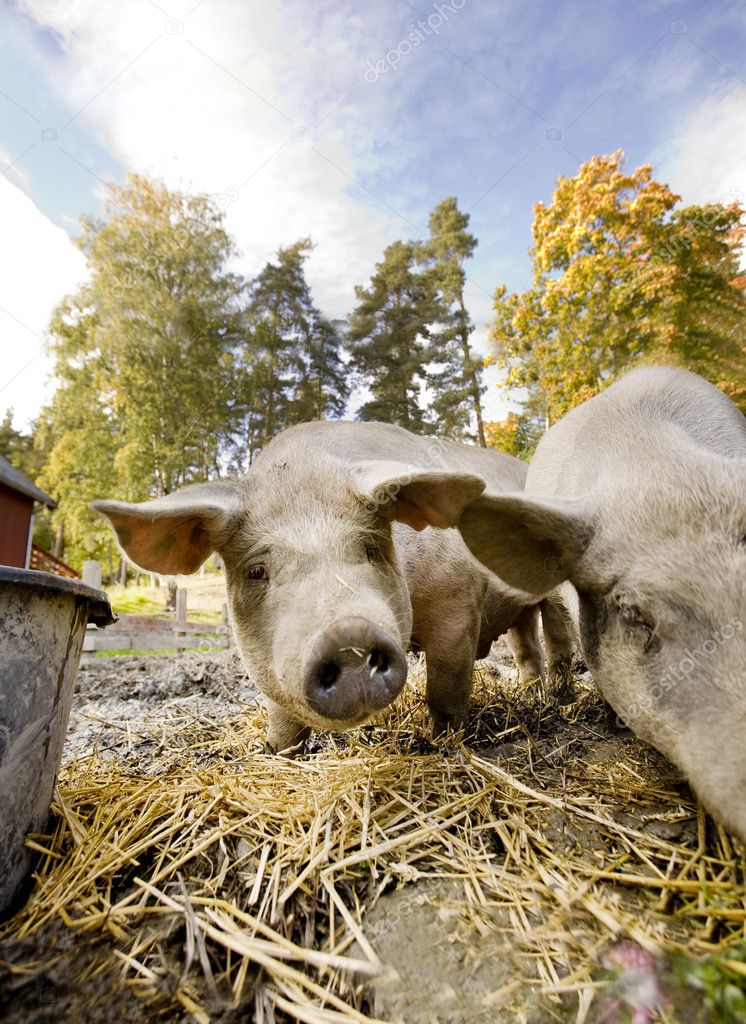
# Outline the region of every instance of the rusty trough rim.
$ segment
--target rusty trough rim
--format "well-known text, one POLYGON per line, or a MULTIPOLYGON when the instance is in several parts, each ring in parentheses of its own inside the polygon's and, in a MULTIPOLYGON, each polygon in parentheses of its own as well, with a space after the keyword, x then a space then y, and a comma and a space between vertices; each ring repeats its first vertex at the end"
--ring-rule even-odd
POLYGON ((53 591, 81 598, 88 602, 88 622, 102 627, 113 623, 118 619, 112 612, 108 596, 105 592, 80 581, 73 580, 50 573, 4 566, 0 566, 0 584, 12 584, 53 591))

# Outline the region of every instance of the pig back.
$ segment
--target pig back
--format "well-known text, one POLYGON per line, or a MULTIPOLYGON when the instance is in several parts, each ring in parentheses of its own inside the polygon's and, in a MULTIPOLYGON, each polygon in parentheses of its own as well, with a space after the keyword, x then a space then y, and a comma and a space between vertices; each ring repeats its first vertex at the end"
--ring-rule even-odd
POLYGON ((565 496, 584 496, 601 480, 616 479, 627 472, 656 474, 656 467, 679 463, 690 453, 707 453, 728 458, 746 458, 746 419, 723 392, 698 375, 675 367, 659 366, 634 369, 608 388, 569 412, 544 435, 532 460, 525 487, 530 493, 565 496))
POLYGON ((423 471, 468 473, 480 476, 487 485, 487 491, 505 492, 523 489, 527 468, 520 460, 500 451, 413 433, 397 425, 374 422, 360 422, 340 420, 303 423, 289 428, 273 439, 257 458, 253 468, 259 470, 290 459, 312 466, 314 458, 329 457, 352 469, 367 462, 388 460, 413 466, 423 471))

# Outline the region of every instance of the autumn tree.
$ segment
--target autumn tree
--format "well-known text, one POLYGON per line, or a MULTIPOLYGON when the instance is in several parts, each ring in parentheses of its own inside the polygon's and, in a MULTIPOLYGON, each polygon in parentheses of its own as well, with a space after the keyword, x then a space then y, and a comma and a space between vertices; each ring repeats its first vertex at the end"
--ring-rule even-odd
POLYGON ((428 382, 428 365, 436 356, 431 343, 430 325, 438 320, 440 313, 437 299, 430 278, 416 271, 416 252, 414 243, 396 241, 385 250, 382 261, 377 264, 368 287, 356 287, 357 305, 350 318, 349 341, 353 365, 371 395, 358 412, 359 419, 392 422, 415 431, 432 431, 432 425, 420 400, 422 389, 428 382))
POLYGON ((519 413, 510 411, 503 420, 486 421, 484 426, 487 447, 494 448, 523 459, 530 460, 543 432, 544 424, 528 412, 523 410, 519 413))
POLYGON ((681 207, 679 197, 653 177, 650 165, 626 173, 620 151, 584 163, 574 178, 559 178, 550 204, 537 203, 532 231, 533 284, 526 292, 509 294, 503 285, 496 290, 492 334, 497 362, 507 370, 506 386, 526 388, 534 407, 552 421, 598 391, 629 366, 642 360, 680 363, 710 378, 746 407, 746 365, 744 343, 746 320, 745 283, 738 270, 743 231, 742 210, 737 203, 681 207))
POLYGON ((469 215, 460 211, 455 197, 448 197, 436 206, 429 216, 429 238, 417 247, 418 258, 424 266, 430 281, 442 299, 443 307, 441 328, 434 337, 433 347, 437 354, 437 363, 431 375, 432 411, 439 431, 449 436, 462 437, 468 430, 472 415, 476 426, 476 437, 480 445, 486 445, 482 408, 483 385, 480 378, 484 360, 473 352, 470 341, 474 326, 466 307, 464 294, 466 277, 464 265, 471 257, 478 243, 476 238, 468 232, 469 215))

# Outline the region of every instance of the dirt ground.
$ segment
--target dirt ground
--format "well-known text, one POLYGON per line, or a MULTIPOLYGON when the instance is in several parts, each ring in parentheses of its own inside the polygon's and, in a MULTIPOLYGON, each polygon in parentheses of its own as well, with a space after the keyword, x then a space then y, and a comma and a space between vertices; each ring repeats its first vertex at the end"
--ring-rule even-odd
MULTIPOLYGON (((585 992, 613 976, 615 983, 591 1004, 583 993, 547 995, 546 972, 541 987, 541 950, 525 953, 531 929, 546 926, 546 912, 541 905, 496 903, 478 918, 466 914, 462 880, 397 863, 397 887, 387 886, 364 919, 364 935, 388 969, 362 986, 358 1005, 376 1019, 414 1024, 516 1021, 534 1024, 553 1021, 672 1022, 741 1021, 737 991, 730 1011, 716 1015, 705 984, 683 984, 668 955, 656 956, 631 942, 612 922, 605 921, 610 938, 598 950, 599 978, 585 992)), ((208 741, 241 717, 258 697, 233 651, 217 653, 102 659, 81 667, 64 756, 68 772, 91 755, 117 764, 117 771, 146 780, 160 769, 163 737, 197 729, 208 741)), ((530 782, 540 793, 563 793, 569 781, 592 769, 599 779, 616 779, 620 768, 635 774, 644 799, 617 803, 614 819, 620 828, 696 850, 703 826, 687 787, 665 759, 627 733, 616 730, 602 700, 588 696, 576 717, 547 712, 540 701, 517 703, 518 712, 498 720, 493 706, 476 705, 465 739, 483 760, 530 782)), ((231 1006, 214 994, 204 1017, 165 1002, 144 1001, 118 959, 101 960, 102 944, 117 945, 113 934, 72 928, 54 916, 40 930, 19 940, 8 932, 0 940, 0 1019, 14 1024, 52 1022, 217 1022, 229 1024, 258 1019, 255 1003, 231 1006)), ((558 857, 566 850, 576 861, 597 864, 606 840, 603 824, 563 811, 561 800, 542 809, 543 839, 558 857)), ((675 936, 683 949, 697 932, 662 906, 654 906, 647 891, 618 886, 619 920, 654 914, 659 933, 675 936)), ((188 935, 163 931, 162 950, 176 977, 182 973, 188 935)), ((485 671, 511 694, 512 672, 506 652, 497 645, 485 671)), ((507 864, 514 853, 498 828, 492 840, 492 857, 507 864)), ((414 727, 413 749, 431 750, 424 721, 414 727)), ((334 1021, 309 1010, 304 1018, 278 1012, 264 1020, 334 1021)), ((323 757, 326 739, 316 739, 310 748, 323 757)), ((579 688, 590 687, 587 677, 578 678, 579 688)))

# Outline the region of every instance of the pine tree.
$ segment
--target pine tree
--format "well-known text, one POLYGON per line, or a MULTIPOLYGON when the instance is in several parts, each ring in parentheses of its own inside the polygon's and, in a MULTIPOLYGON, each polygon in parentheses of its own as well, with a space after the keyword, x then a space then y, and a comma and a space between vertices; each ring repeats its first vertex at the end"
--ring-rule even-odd
POLYGON ((418 432, 432 432, 433 426, 420 404, 421 389, 429 382, 428 367, 434 355, 430 339, 430 325, 438 319, 439 305, 428 276, 415 273, 415 244, 396 241, 386 249, 382 261, 377 264, 369 286, 356 288, 358 303, 350 318, 349 342, 354 367, 372 395, 357 412, 359 419, 392 422, 418 432))
POLYGON ((315 305, 305 274, 305 263, 313 248, 310 239, 304 237, 292 245, 279 249, 275 261, 269 261, 249 286, 246 313, 246 342, 240 355, 242 369, 243 421, 240 436, 247 441, 249 460, 275 434, 290 424, 343 414, 349 392, 342 355, 342 339, 315 305))
POLYGON ((14 414, 13 408, 8 408, 0 426, 0 454, 8 460, 14 467, 27 475, 30 479, 35 480, 41 470, 42 462, 39 453, 34 449, 33 434, 20 431, 13 426, 14 414))
POLYGON ((291 412, 291 418, 293 422, 342 417, 345 412, 350 390, 348 379, 349 371, 342 357, 343 340, 333 323, 324 317, 314 308, 310 324, 310 331, 305 342, 300 370, 300 378, 291 412))
POLYGON ((464 294, 466 276, 463 264, 472 256, 478 242, 468 231, 469 215, 459 211, 456 197, 448 197, 436 206, 429 216, 429 239, 418 246, 418 257, 424 265, 435 289, 440 293, 445 310, 441 327, 434 344, 438 352, 438 367, 431 375, 431 385, 434 395, 432 406, 439 431, 449 436, 461 437, 468 430, 470 419, 474 417, 478 444, 486 445, 482 408, 483 385, 480 379, 483 361, 474 354, 469 340, 474 327, 466 308, 464 294))

